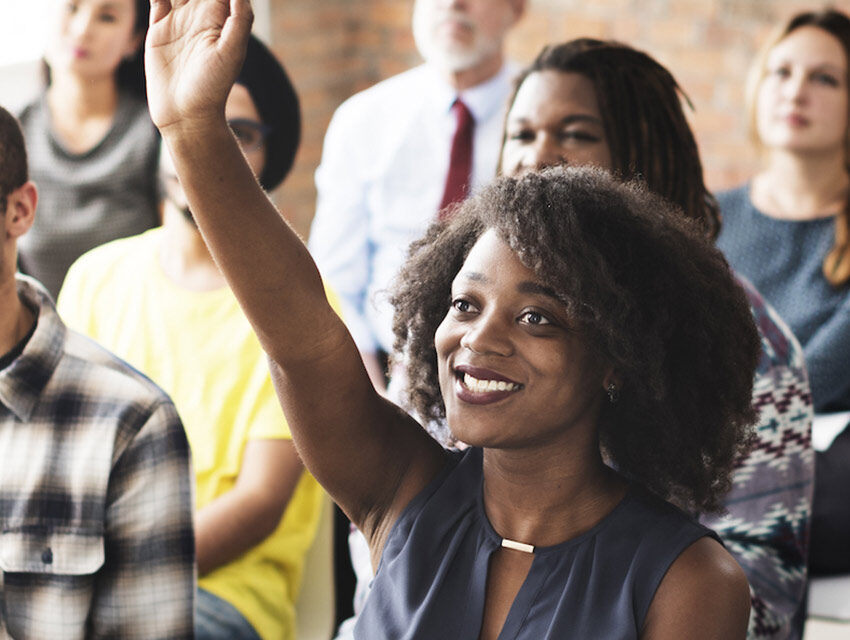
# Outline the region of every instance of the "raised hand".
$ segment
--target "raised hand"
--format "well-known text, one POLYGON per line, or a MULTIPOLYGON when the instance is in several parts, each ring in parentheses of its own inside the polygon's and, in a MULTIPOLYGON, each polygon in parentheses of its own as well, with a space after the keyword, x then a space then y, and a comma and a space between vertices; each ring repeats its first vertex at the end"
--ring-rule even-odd
POLYGON ((145 47, 145 60, 149 108, 154 123, 162 132, 175 125, 191 128, 195 123, 202 125, 207 120, 224 118, 224 104, 241 67, 253 17, 250 0, 151 0, 151 20, 145 47))

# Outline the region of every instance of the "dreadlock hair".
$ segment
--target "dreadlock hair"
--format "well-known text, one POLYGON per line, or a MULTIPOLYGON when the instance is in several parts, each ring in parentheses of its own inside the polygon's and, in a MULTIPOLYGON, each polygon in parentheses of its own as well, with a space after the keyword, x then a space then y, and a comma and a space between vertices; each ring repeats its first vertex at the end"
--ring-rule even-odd
POLYGON ((27 156, 24 139, 20 125, 15 117, 2 107, 0 107, 0 211, 5 215, 8 195, 28 180, 27 156))
POLYGON ((677 209, 639 183, 624 183, 601 169, 554 167, 513 177, 501 177, 459 206, 451 220, 434 223, 423 238, 413 243, 392 296, 396 353, 404 354, 410 405, 424 421, 442 422, 447 417, 439 385, 434 333, 451 306, 451 285, 472 247, 486 230, 493 229, 557 297, 591 349, 622 378, 622 391, 617 404, 604 404, 598 424, 602 453, 626 476, 687 508, 702 511, 719 510, 737 456, 746 450, 755 413, 750 404, 753 378, 761 347, 747 299, 721 255, 696 221, 685 219, 677 209))
MULTIPOLYGON (((785 23, 778 26, 761 49, 752 67, 748 78, 746 94, 750 136, 757 146, 761 146, 761 142, 756 124, 757 98, 761 84, 767 73, 767 60, 772 49, 793 32, 802 27, 809 26, 818 28, 836 39, 843 49, 848 65, 848 72, 845 82, 845 87, 850 87, 850 19, 846 14, 831 8, 818 11, 809 11, 796 14, 785 23)), ((842 210, 835 220, 834 243, 824 259, 822 268, 825 279, 834 287, 839 288, 847 285, 850 280, 850 197, 847 197, 842 210)), ((850 172, 850 126, 845 135, 845 170, 850 172)))
POLYGON ((579 38, 562 44, 545 47, 536 58, 517 78, 514 90, 508 104, 512 105, 524 80, 533 73, 547 71, 578 73, 590 80, 594 87, 608 143, 614 173, 623 180, 642 179, 652 191, 680 207, 685 216, 697 220, 711 239, 715 239, 720 229, 719 209, 715 199, 706 187, 696 141, 683 111, 681 99, 693 106, 670 72, 647 54, 621 43, 587 38, 579 38))

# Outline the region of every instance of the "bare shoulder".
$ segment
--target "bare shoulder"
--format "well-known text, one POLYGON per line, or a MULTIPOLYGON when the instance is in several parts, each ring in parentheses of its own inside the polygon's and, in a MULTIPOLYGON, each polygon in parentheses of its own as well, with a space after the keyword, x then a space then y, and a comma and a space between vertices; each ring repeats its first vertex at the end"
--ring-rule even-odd
POLYGON ((687 637, 696 640, 732 640, 745 639, 750 607, 750 594, 748 582, 743 571, 734 559, 719 542, 709 537, 703 537, 686 548, 673 563, 660 584, 650 607, 641 636, 642 640, 663 640, 687 637))

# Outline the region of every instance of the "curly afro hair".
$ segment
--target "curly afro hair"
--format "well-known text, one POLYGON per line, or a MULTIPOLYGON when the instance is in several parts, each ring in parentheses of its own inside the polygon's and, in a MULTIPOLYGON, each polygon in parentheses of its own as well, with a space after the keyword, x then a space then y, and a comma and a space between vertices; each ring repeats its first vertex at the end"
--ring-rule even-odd
POLYGON ((488 229, 494 229, 546 286, 554 290, 595 351, 616 370, 623 383, 618 403, 604 403, 599 422, 600 445, 608 461, 627 477, 689 510, 719 511, 736 457, 745 451, 751 440, 755 413, 751 406, 752 381, 761 346, 746 296, 735 281, 727 264, 696 222, 685 219, 672 206, 637 183, 621 183, 602 170, 553 168, 517 177, 502 177, 459 206, 450 221, 435 223, 411 249, 392 296, 397 353, 404 354, 410 405, 426 422, 446 420, 438 379, 434 333, 450 307, 451 284, 476 240, 488 229))

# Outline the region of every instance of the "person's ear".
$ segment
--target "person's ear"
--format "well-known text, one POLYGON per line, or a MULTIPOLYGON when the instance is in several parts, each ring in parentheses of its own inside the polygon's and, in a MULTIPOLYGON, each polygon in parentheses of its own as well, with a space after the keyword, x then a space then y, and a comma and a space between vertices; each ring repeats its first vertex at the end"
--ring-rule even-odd
POLYGON ((8 194, 6 213, 4 220, 6 237, 18 238, 26 233, 33 225, 38 198, 37 188, 32 181, 28 181, 8 194))

